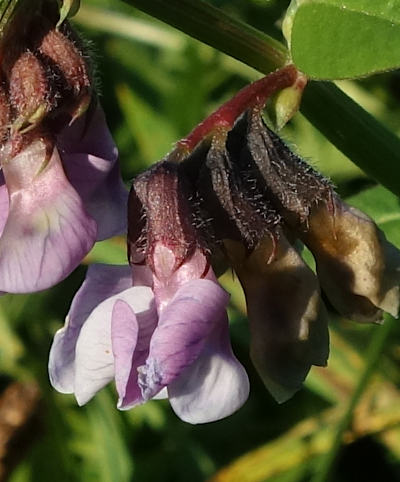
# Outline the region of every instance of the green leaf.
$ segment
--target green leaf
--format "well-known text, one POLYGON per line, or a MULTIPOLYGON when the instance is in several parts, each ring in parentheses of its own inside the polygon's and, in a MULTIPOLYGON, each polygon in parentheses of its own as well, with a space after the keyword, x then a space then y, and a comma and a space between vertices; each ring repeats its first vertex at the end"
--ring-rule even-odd
POLYGON ((311 78, 328 80, 360 77, 387 70, 394 69, 400 66, 400 0, 393 0, 389 2, 365 0, 293 0, 284 22, 284 33, 288 40, 293 61, 297 67, 311 78))

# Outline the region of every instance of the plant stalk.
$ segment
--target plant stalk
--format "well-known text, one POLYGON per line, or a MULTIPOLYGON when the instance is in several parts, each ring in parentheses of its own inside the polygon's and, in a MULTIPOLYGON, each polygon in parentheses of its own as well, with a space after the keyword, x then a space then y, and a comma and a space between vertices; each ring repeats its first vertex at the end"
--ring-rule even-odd
MULTIPOLYGON (((370 176, 394 193, 400 196, 400 177, 397 170, 400 165, 400 139, 386 128, 332 83, 324 82, 312 82, 305 90, 300 110, 334 145, 370 176)), ((290 62, 288 51, 281 43, 252 27, 231 17, 221 10, 202 0, 124 0, 124 2, 138 9, 225 53, 266 74, 290 62)))

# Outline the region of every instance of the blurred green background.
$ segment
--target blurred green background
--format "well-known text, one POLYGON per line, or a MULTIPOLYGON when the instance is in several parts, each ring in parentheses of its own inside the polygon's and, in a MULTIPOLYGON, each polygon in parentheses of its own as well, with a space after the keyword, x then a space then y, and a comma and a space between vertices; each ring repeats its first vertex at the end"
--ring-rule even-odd
MULTIPOLYGON (((232 295, 230 315, 233 346, 238 357, 246 367, 251 381, 251 397, 239 412, 225 420, 207 425, 192 426, 178 420, 165 401, 155 401, 127 412, 117 411, 114 387, 105 389, 83 408, 78 408, 73 397, 56 393, 50 386, 47 373, 47 358, 53 334, 62 324, 70 303, 85 274, 85 266, 81 266, 66 281, 46 292, 24 296, 3 296, 0 303, 0 479, 15 482, 38 481, 137 482, 193 482, 211 480, 221 482, 288 482, 318 480, 318 471, 335 443, 335 435, 345 421, 350 421, 343 435, 343 444, 330 478, 335 481, 400 480, 400 327, 391 321, 386 327, 361 325, 331 315, 331 354, 328 368, 316 368, 311 371, 304 388, 287 403, 278 406, 264 388, 249 360, 247 323, 242 293, 230 274, 223 277, 223 282, 232 295)), ((160 158, 198 122, 247 83, 260 77, 259 73, 116 0, 83 0, 81 10, 74 20, 75 27, 83 34, 96 67, 96 79, 109 124, 119 149, 123 176, 127 183, 138 173, 160 158)), ((314 166, 332 179, 340 193, 375 219, 393 243, 400 247, 400 205, 395 196, 369 179, 322 136, 300 113, 283 130, 283 137, 314 166)), ((394 72, 359 81, 345 81, 338 83, 345 91, 391 130, 399 133, 400 97, 400 74, 394 72)), ((279 22, 289 2, 281 0, 214 0, 214 5, 280 39, 279 22)), ((85 260, 85 264, 94 262, 125 263, 124 239, 116 238, 98 244, 85 260)))

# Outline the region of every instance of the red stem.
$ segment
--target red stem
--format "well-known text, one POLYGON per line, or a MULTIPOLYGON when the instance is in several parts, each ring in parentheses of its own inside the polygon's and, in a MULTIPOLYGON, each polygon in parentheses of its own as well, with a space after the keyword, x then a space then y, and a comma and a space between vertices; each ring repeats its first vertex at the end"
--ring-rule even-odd
POLYGON ((245 87, 241 90, 231 99, 224 104, 198 125, 184 138, 177 143, 178 150, 183 150, 187 152, 192 151, 201 140, 211 132, 220 127, 231 128, 238 117, 247 109, 256 105, 264 105, 268 97, 277 91, 290 86, 294 84, 297 80, 299 73, 293 65, 288 65, 245 87))

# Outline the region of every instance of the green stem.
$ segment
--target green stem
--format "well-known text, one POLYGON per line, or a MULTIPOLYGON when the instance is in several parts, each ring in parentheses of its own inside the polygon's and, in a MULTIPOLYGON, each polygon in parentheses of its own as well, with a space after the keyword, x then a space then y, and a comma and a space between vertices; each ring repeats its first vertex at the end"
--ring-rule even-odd
POLYGON ((336 428, 330 449, 326 455, 322 459, 321 463, 317 468, 317 472, 310 482, 327 482, 331 477, 336 459, 343 442, 343 437, 345 432, 349 426, 353 417, 353 413, 361 397, 364 392, 387 340, 388 336, 394 325, 395 321, 392 317, 387 316, 384 325, 376 328, 376 332, 369 346, 365 355, 366 364, 358 380, 353 393, 348 402, 343 415, 336 428))
POLYGON ((262 72, 270 72, 285 65, 288 60, 288 51, 282 44, 271 37, 244 23, 229 16, 219 9, 202 0, 123 0, 127 3, 199 40, 253 67, 262 72))
MULTIPOLYGON (((369 175, 396 194, 400 195, 400 178, 398 174, 398 166, 400 166, 400 140, 332 83, 312 83, 306 88, 301 107, 303 113, 333 144, 369 175)), ((233 57, 266 74, 288 62, 288 52, 282 44, 261 32, 229 16, 221 10, 201 0, 123 0, 127 3, 171 25, 193 37, 233 57)))
POLYGON ((18 5, 18 0, 2 0, 0 3, 0 31, 2 31, 7 23, 14 12, 18 5))
POLYGON ((332 83, 322 82, 311 82, 305 90, 302 101, 301 111, 315 127, 319 129, 334 145, 369 175, 396 194, 400 195, 400 178, 399 174, 400 158, 400 140, 396 135, 387 129, 378 121, 332 83))

